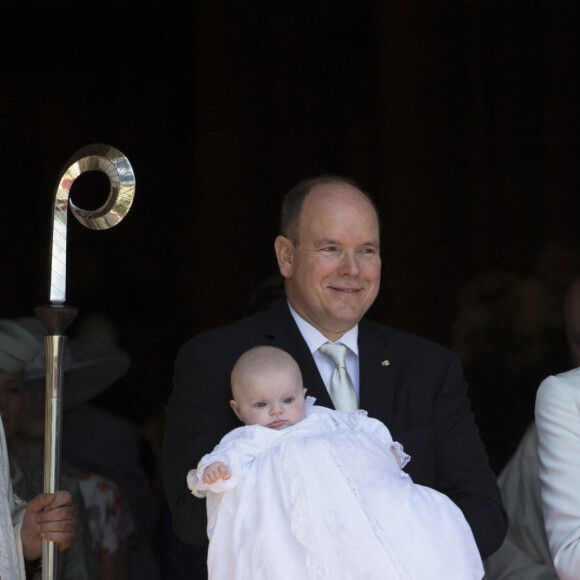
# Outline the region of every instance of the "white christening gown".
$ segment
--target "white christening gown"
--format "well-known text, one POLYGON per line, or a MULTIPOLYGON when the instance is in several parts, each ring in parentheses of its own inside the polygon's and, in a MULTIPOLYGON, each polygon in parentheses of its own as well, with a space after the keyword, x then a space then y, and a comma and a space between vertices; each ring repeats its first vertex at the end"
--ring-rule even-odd
POLYGON ((188 475, 188 486, 197 497, 207 496, 209 549, 208 568, 210 580, 387 580, 391 579, 436 580, 480 580, 483 576, 483 567, 471 530, 459 508, 446 496, 432 489, 415 484, 400 468, 393 450, 404 464, 409 458, 380 421, 367 417, 365 412, 345 413, 313 405, 314 399, 307 397, 307 417, 295 425, 279 431, 256 425, 238 428, 226 435, 212 453, 206 455, 188 475), (216 460, 228 465, 232 474, 231 479, 207 485, 201 481, 204 469, 216 460))

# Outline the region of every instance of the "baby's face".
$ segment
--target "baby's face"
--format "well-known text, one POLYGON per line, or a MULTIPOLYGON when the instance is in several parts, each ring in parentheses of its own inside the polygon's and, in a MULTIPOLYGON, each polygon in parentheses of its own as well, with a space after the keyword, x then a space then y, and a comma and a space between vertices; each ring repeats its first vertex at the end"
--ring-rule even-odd
POLYGON ((295 424, 305 417, 305 391, 300 374, 291 368, 289 369, 281 369, 274 372, 260 373, 253 376, 249 384, 237 385, 235 400, 231 401, 232 408, 240 420, 246 425, 260 425, 274 429, 281 429, 295 424))

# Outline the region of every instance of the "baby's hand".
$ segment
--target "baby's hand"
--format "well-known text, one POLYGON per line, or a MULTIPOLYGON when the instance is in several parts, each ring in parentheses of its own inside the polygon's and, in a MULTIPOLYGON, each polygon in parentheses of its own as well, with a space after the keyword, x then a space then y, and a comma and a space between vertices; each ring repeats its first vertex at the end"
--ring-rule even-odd
POLYGON ((213 483, 219 479, 226 480, 230 479, 231 475, 226 465, 221 462, 214 462, 207 467, 204 471, 203 477, 202 479, 204 483, 209 484, 213 483))

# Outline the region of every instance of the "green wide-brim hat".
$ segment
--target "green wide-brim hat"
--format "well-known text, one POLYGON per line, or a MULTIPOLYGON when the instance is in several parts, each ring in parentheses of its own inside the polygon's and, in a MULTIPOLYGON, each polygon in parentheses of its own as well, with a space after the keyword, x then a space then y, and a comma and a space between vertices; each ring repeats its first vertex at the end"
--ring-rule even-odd
POLYGON ((0 369, 8 373, 17 373, 22 371, 37 355, 42 349, 41 343, 30 333, 20 325, 12 321, 4 319, 0 319, 0 369))

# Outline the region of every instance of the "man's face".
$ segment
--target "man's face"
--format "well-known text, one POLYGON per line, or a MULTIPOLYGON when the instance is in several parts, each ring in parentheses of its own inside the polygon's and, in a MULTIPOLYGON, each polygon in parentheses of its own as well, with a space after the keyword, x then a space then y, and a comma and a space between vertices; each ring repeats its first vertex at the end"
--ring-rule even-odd
POLYGON ((235 400, 231 400, 231 405, 238 418, 246 425, 259 425, 278 430, 288 427, 297 423, 305 417, 305 394, 299 369, 290 368, 281 368, 275 372, 262 372, 244 380, 242 384, 235 388, 235 400))
POLYGON ((0 370, 0 413, 6 437, 9 438, 13 433, 16 427, 16 421, 21 406, 22 396, 22 379, 20 373, 10 373, 0 370))
POLYGON ((360 191, 346 184, 333 183, 315 186, 305 198, 298 227, 298 242, 295 246, 289 239, 279 236, 276 240, 276 251, 281 273, 286 279, 286 291, 288 299, 297 313, 331 340, 335 341, 358 323, 374 301, 379 291, 381 267, 378 220, 373 207, 360 191))

